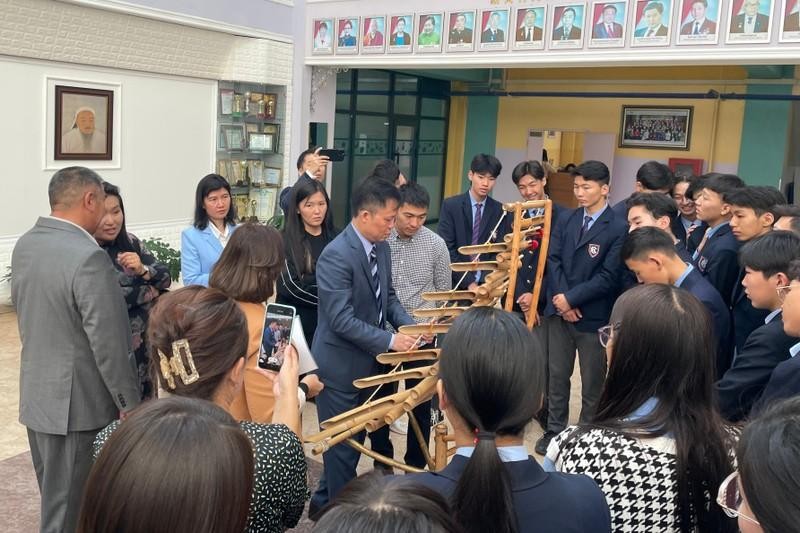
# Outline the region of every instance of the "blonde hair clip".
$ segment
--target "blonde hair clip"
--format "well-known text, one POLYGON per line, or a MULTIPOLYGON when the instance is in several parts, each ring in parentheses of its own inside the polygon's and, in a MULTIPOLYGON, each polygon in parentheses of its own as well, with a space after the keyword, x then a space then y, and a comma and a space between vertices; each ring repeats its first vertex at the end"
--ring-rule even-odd
POLYGON ((180 376, 181 380, 184 385, 189 385, 197 381, 200 377, 196 369, 190 347, 187 339, 180 339, 172 343, 172 357, 168 358, 159 348, 158 352, 160 361, 160 370, 167 383, 168 388, 172 390, 176 389, 175 377, 180 376), (182 349, 189 367, 188 373, 181 354, 182 349))

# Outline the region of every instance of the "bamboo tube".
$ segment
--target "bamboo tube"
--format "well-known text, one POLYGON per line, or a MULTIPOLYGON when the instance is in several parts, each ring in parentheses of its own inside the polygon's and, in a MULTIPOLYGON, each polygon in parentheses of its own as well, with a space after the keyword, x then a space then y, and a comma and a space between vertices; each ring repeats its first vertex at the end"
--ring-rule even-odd
POLYGON ((496 270, 499 264, 495 261, 476 261, 474 262, 465 262, 451 263, 451 269, 456 272, 488 270, 496 270))
POLYGON ((445 438, 447 435, 447 426, 443 422, 434 426, 434 465, 435 471, 440 471, 447 466, 447 456, 448 458, 447 450, 448 446, 445 438))
POLYGON ((502 252, 504 253, 500 253, 496 254, 495 259, 498 263, 502 263, 510 261, 512 255, 508 252, 502 252))
POLYGON ((450 307, 445 307, 421 309, 415 309, 412 313, 413 317, 424 318, 454 317, 462 314, 469 309, 468 307, 452 306, 450 307))
POLYGON ((411 473, 419 473, 424 471, 424 470, 401 463, 391 458, 386 457, 373 451, 368 449, 363 445, 352 439, 348 439, 347 444, 354 448, 357 451, 373 459, 373 460, 381 462, 395 468, 411 473))
POLYGON ((392 423, 403 415, 407 412, 403 403, 395 406, 385 414, 380 421, 382 423, 370 431, 373 431, 384 424, 388 425, 392 423))
MULTIPOLYGON (((322 441, 354 427, 357 427, 374 419, 382 417, 386 413, 395 408, 399 404, 393 403, 387 403, 376 408, 348 419, 346 419, 334 425, 328 425, 326 429, 314 435, 305 438, 305 442, 314 443, 322 441)), ((402 406, 404 404, 398 403, 402 406)))
POLYGON ((439 357, 440 349, 432 349, 428 350, 423 350, 408 352, 394 352, 379 354, 376 358, 379 363, 386 364, 395 365, 399 363, 426 360, 437 360, 439 357))
MULTIPOLYGON (((532 303, 539 302, 539 297, 541 293, 544 273, 547 258, 552 226, 552 200, 545 200, 545 206, 544 223, 538 258, 536 274, 532 291, 532 303)), ((536 307, 532 304, 532 308, 528 315, 526 322, 529 329, 533 328, 536 315, 536 307)))
POLYGON ((534 226, 541 225, 545 219, 543 216, 524 218, 521 221, 521 229, 526 230, 534 226))
MULTIPOLYGON (((534 234, 543 227, 540 226, 537 226, 521 231, 519 238, 522 243, 522 239, 526 239, 534 234)), ((507 243, 511 243, 515 238, 514 233, 509 233, 504 236, 504 241, 507 243)))
POLYGON ((400 326, 399 332, 403 334, 414 336, 433 334, 445 333, 449 332, 450 324, 435 324, 431 323, 429 324, 421 324, 400 326))
POLYGON ((312 448, 312 452, 315 456, 325 452, 329 448, 346 440, 356 435, 365 429, 365 423, 349 429, 335 436, 318 443, 312 448))
POLYGON ((516 202, 511 202, 505 203, 501 206, 504 210, 509 212, 514 211, 518 204, 523 211, 533 209, 537 209, 545 207, 548 200, 526 200, 528 201, 516 202))
POLYGON ((429 375, 427 372, 428 367, 405 370, 358 379, 353 381, 353 385, 359 389, 364 389, 383 384, 390 383, 407 379, 422 379, 429 375))
POLYGON ((493 283, 498 280, 506 281, 504 280, 508 278, 508 271, 503 271, 499 270, 490 273, 486 275, 485 279, 485 283, 493 283))
POLYGON ((494 253, 507 251, 508 247, 503 243, 488 243, 490 244, 467 245, 459 247, 458 252, 463 255, 470 256, 486 253, 494 253))
POLYGON ((488 284, 481 285, 477 290, 478 293, 481 299, 482 298, 492 297, 493 294, 499 297, 503 295, 509 285, 509 281, 507 278, 506 280, 498 283, 488 284))
POLYGON ((462 290, 460 291, 449 291, 427 292, 422 293, 421 298, 422 296, 423 301, 441 301, 464 300, 471 300, 475 298, 475 293, 472 291, 462 290))
POLYGON ((323 429, 326 429, 347 420, 376 408, 385 404, 396 403, 402 402, 410 393, 410 391, 401 391, 391 395, 362 405, 351 410, 321 422, 320 425, 323 429))
POLYGON ((409 422, 425 459, 427 467, 432 470, 434 466, 433 458, 431 457, 429 448, 430 444, 424 437, 418 422, 415 416, 409 414, 409 422))

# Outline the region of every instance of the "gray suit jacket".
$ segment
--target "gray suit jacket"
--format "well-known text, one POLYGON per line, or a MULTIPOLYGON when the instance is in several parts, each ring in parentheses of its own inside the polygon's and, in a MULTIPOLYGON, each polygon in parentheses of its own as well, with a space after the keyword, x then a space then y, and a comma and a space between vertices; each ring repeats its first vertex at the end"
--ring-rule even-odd
POLYGON ((81 230, 68 222, 41 216, 35 226, 19 239, 12 253, 12 297, 16 308, 22 345, 20 387, 20 422, 34 431, 62 435, 72 431, 86 431, 104 427, 118 416, 119 411, 127 411, 139 403, 138 380, 131 348, 131 333, 125 304, 115 271, 106 252, 93 243, 81 230))

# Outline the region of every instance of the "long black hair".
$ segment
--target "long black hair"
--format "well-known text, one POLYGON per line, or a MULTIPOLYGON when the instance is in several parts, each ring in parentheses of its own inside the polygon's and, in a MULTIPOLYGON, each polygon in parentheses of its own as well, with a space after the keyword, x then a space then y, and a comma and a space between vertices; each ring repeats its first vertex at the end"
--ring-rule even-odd
POLYGON ((477 441, 474 451, 458 483, 451 502, 456 518, 466 532, 514 533, 519 529, 513 501, 509 475, 498 454, 494 436, 522 436, 526 425, 540 408, 543 395, 544 353, 537 339, 516 316, 496 308, 478 307, 469 310, 455 320, 443 344, 439 372, 448 401, 471 431, 476 431, 477 441))
MULTIPOLYGON (((109 244, 111 248, 115 248, 120 251, 129 252, 136 252, 126 228, 125 211, 123 200, 121 196, 119 187, 107 182, 103 182, 103 188, 106 196, 113 196, 118 199, 123 218, 120 230, 116 238, 109 244)), ((117 258, 111 258, 115 260, 117 258)))
POLYGON ((795 397, 776 404, 752 421, 743 431, 737 450, 740 480, 749 506, 765 533, 800 533, 800 500, 796 497, 800 489, 800 479, 798 475, 800 468, 800 398, 795 397))
POLYGON ((292 188, 285 217, 284 237, 287 258, 292 262, 300 275, 313 273, 316 266, 312 257, 308 238, 302 218, 299 212, 299 206, 308 198, 320 191, 326 200, 327 211, 322 224, 322 238, 327 242, 333 239, 336 233, 333 223, 332 212, 328 195, 322 183, 316 180, 301 180, 292 188))
MULTIPOLYGON (((208 174, 201 179, 196 188, 194 220, 193 225, 198 229, 202 230, 206 228, 208 224, 209 218, 204 206, 204 199, 213 191, 221 189, 225 189, 231 195, 231 188, 229 182, 223 177, 217 174, 208 174)), ((224 219, 226 225, 235 224, 236 212, 235 203, 231 197, 230 207, 224 219)))
POLYGON ((689 292, 669 285, 648 284, 635 287, 622 294, 614 306, 610 321, 614 328, 608 373, 594 419, 573 433, 571 439, 593 428, 608 429, 633 438, 652 438, 669 435, 675 440, 679 525, 682 532, 702 531, 707 532, 729 531, 733 525, 717 505, 709 505, 713 492, 733 469, 729 453, 734 447, 733 438, 718 413, 714 394, 715 361, 709 313, 701 302, 689 292), (630 416, 651 398, 657 398, 657 406, 644 417, 630 416))

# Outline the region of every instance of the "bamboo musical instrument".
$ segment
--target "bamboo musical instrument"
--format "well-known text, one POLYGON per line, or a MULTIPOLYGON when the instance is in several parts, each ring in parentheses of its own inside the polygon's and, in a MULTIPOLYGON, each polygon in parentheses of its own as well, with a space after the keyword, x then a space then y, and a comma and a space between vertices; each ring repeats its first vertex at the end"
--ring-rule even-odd
POLYGON ((474 299, 476 295, 473 291, 463 290, 458 291, 425 292, 421 296, 424 301, 451 301, 470 300, 474 299))
POLYGON ((431 323, 427 324, 421 324, 400 326, 399 331, 400 333, 412 336, 426 335, 431 334, 447 333, 449 330, 449 324, 436 324, 431 323))
POLYGON ((492 244, 470 245, 462 246, 458 248, 459 253, 466 256, 469 256, 486 253, 494 253, 506 251, 507 249, 506 245, 502 243, 494 243, 492 244))
POLYGON ((385 374, 354 380, 353 384, 356 388, 363 389, 407 379, 422 379, 430 375, 436 370, 431 366, 394 372, 389 374, 385 374))
POLYGON ((488 270, 496 270, 499 264, 495 261, 474 261, 472 262, 463 262, 451 263, 451 269, 456 272, 488 270))
POLYGON ((376 357, 377 361, 383 364, 395 365, 399 363, 426 360, 438 360, 440 349, 426 349, 426 350, 422 350, 406 352, 392 352, 380 354, 376 357))

